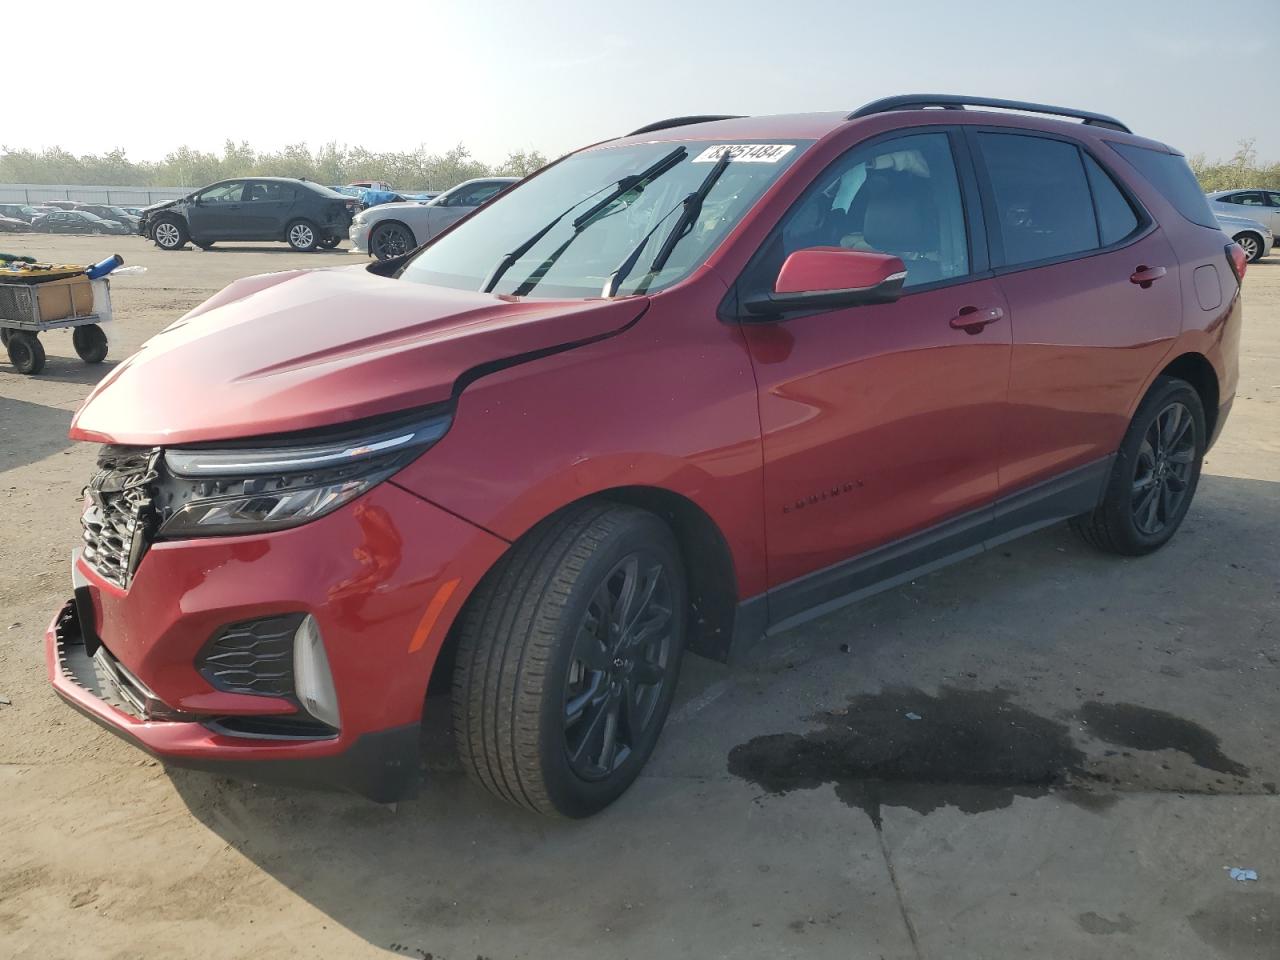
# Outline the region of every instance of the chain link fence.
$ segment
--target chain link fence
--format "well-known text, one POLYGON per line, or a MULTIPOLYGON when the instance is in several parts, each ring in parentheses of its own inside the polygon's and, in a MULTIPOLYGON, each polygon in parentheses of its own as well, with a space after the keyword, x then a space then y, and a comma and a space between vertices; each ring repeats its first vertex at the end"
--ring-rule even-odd
POLYGON ((51 200, 62 200, 78 202, 140 207, 185 196, 191 192, 191 188, 169 187, 89 186, 36 184, 0 184, 0 203, 17 203, 35 205, 51 200))

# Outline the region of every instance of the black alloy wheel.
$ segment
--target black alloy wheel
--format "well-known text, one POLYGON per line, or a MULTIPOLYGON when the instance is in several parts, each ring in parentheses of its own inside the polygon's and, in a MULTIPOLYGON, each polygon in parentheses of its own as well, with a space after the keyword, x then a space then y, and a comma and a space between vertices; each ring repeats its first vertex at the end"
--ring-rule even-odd
POLYGON ((673 616, 671 583, 661 557, 635 552, 623 558, 602 581, 591 598, 577 630, 565 685, 564 724, 565 748, 571 770, 585 780, 603 780, 627 761, 634 749, 645 741, 670 675, 673 616))
POLYGON ((1163 408, 1149 426, 1138 450, 1132 486, 1132 514, 1135 527, 1145 536, 1158 536, 1174 518, 1180 518, 1183 501, 1191 487, 1191 473, 1196 457, 1197 437, 1193 418, 1185 405, 1176 401, 1163 408))

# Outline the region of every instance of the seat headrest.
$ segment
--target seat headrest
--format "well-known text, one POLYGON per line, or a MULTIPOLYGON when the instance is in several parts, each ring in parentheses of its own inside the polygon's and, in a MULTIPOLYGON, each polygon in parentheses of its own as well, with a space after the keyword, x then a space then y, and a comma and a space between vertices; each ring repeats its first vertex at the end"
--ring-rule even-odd
POLYGON ((909 173, 891 172, 876 174, 869 178, 864 188, 868 193, 863 229, 864 240, 875 249, 898 255, 937 252, 940 244, 937 210, 926 179, 909 173))

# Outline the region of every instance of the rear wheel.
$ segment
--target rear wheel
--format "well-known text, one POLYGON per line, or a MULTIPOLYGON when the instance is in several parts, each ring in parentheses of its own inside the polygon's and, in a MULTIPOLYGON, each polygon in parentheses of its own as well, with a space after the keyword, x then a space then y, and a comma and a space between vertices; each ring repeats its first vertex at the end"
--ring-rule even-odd
POLYGON ((165 219, 154 224, 151 228, 151 237, 156 246, 164 250, 176 250, 182 247, 189 240, 189 235, 185 226, 181 221, 173 219, 165 219))
POLYGON ((670 529, 654 515, 629 507, 603 503, 580 506, 539 525, 509 551, 472 596, 461 618, 453 688, 454 729, 460 756, 470 775, 492 793, 508 801, 545 814, 584 818, 602 809, 625 792, 652 753, 673 697, 685 640, 686 583, 680 556, 670 529))
POLYGON ((1250 263, 1258 261, 1263 255, 1264 244, 1261 237, 1254 233, 1245 232, 1233 237, 1233 240, 1241 247, 1250 263))
POLYGON ((296 220, 289 224, 286 230, 286 240, 293 249, 300 252, 307 252, 314 251, 319 244, 320 240, 317 230, 308 220, 296 220))
POLYGON ((92 364, 100 363, 106 358, 108 351, 108 340, 104 331, 95 323, 74 328, 72 334, 73 346, 77 354, 85 363, 92 364))
POLYGON ((1188 382, 1176 378, 1162 377, 1158 379, 1138 409, 1121 444, 1101 503, 1093 512, 1074 519, 1071 526, 1090 544, 1107 552, 1135 556, 1152 552, 1169 541, 1187 513, 1197 488, 1207 437, 1203 406, 1198 393, 1188 382))
POLYGON ((380 260, 386 260, 406 254, 417 246, 417 241, 409 227, 398 222, 383 222, 375 227, 369 236, 369 247, 374 257, 380 260))
POLYGON ((9 360, 19 373, 30 375, 38 374, 45 367, 46 357, 43 346, 35 334, 20 330, 11 330, 6 345, 9 360))

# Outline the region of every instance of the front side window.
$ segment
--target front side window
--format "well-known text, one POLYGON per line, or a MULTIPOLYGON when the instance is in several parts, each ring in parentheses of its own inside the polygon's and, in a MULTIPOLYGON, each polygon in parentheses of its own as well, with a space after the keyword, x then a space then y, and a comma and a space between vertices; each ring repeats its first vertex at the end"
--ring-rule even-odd
POLYGON ((969 272, 967 238, 961 195, 949 141, 946 133, 930 133, 902 137, 870 146, 854 148, 825 170, 784 218, 751 268, 752 283, 775 279, 788 255, 802 248, 825 246, 889 253, 902 259, 907 271, 904 288, 963 276, 969 272))
POLYGON ((500 191, 507 184, 501 183, 483 183, 474 185, 450 198, 449 205, 468 207, 478 206, 488 200, 500 191))
POLYGON ((510 295, 538 297, 598 297, 608 288, 610 294, 627 295, 657 291, 682 279, 706 259, 719 242, 811 141, 792 141, 772 144, 668 141, 594 148, 571 156, 507 191, 417 254, 400 273, 404 280, 510 295), (701 203, 686 205, 686 200, 703 192, 701 203), (728 152, 729 161, 718 162, 728 152))
POLYGON ((1079 149, 1073 143, 1020 134, 982 133, 977 136, 989 178, 1007 265, 1019 265, 1064 257, 1099 247, 1099 233, 1086 173, 1079 149))
POLYGON ((243 194, 244 182, 232 182, 212 187, 200 194, 201 201, 205 203, 240 202, 243 194))

